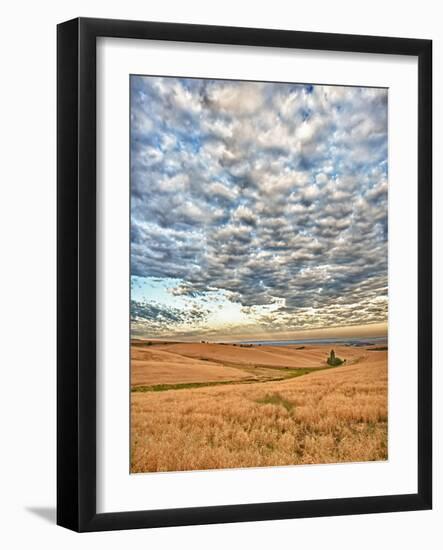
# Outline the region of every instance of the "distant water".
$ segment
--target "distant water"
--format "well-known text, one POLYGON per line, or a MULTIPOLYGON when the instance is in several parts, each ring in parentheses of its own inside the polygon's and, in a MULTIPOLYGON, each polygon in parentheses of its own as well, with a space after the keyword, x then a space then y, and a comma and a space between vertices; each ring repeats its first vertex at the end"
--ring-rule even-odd
POLYGON ((355 346, 363 346, 372 344, 387 345, 387 337, 372 337, 368 338, 334 338, 312 339, 282 340, 253 340, 238 342, 235 343, 242 344, 262 345, 271 346, 281 346, 311 344, 309 345, 322 344, 337 344, 355 346))

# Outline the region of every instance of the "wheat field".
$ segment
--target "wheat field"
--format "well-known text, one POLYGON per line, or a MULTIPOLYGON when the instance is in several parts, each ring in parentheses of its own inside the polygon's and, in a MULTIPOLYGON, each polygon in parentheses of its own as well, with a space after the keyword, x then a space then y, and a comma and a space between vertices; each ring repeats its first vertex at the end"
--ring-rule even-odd
MULTIPOLYGON (((347 462, 387 460, 387 352, 348 348, 353 359, 343 366, 310 372, 302 376, 275 381, 234 382, 223 385, 175 389, 167 391, 131 391, 131 472, 151 472, 347 462)), ((308 353, 309 349, 299 350, 308 353)))
POLYGON ((222 381, 229 380, 233 381, 248 378, 248 372, 211 361, 205 358, 195 358, 171 352, 167 346, 153 346, 146 347, 134 345, 131 348, 131 386, 139 386, 159 384, 168 384, 222 381))

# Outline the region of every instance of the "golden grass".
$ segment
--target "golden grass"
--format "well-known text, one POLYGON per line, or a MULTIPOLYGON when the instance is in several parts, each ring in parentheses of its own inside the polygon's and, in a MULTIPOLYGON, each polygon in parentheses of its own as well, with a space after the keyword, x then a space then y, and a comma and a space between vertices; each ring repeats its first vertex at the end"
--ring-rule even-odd
MULTIPOLYGON (((329 352, 329 347, 322 345, 290 346, 274 346, 256 345, 249 347, 231 344, 203 343, 162 343, 151 347, 157 350, 162 350, 182 356, 192 358, 209 360, 242 366, 258 365, 269 368, 324 368, 325 360, 329 352)), ((361 356, 361 349, 345 346, 334 346, 337 356, 345 356, 349 361, 361 356)))
POLYGON ((131 349, 131 385, 136 386, 164 384, 205 382, 248 379, 248 372, 198 358, 190 358, 163 350, 158 349, 154 346, 150 347, 140 347, 132 344, 131 349))
MULTIPOLYGON (((352 349, 352 353, 361 354, 358 362, 329 370, 314 372, 296 379, 248 384, 237 384, 170 391, 131 394, 131 472, 171 471, 363 461, 385 460, 387 456, 387 353, 383 351, 367 352, 361 349, 352 349)), ((323 355, 330 351, 324 347, 323 355)))
MULTIPOLYGON (((327 368, 325 361, 330 349, 324 346, 292 346, 279 347, 265 346, 244 347, 231 344, 173 343, 133 340, 131 346, 131 386, 150 386, 154 385, 247 380, 262 380, 279 379, 291 373, 283 373, 281 369, 327 368)), ((364 352, 359 348, 352 348, 344 346, 336 346, 337 355, 345 357, 351 363, 359 360, 364 352)))

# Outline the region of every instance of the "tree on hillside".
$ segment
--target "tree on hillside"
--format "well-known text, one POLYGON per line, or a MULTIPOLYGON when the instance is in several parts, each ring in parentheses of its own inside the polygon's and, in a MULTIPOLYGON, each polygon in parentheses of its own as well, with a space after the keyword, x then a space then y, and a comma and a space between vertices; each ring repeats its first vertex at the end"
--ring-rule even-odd
POLYGON ((335 355, 335 351, 332 349, 330 352, 330 354, 326 361, 329 366, 338 366, 342 364, 343 362, 343 360, 335 355))

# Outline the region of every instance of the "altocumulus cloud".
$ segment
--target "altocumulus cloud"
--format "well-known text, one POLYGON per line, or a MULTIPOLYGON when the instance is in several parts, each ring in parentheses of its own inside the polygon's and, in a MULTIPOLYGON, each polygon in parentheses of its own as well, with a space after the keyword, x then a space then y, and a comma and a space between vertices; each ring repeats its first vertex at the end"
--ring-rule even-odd
POLYGON ((364 324, 387 320, 387 89, 131 76, 131 268, 133 281, 144 288, 132 300, 132 325, 135 335, 160 336, 254 332, 275 332, 308 328, 364 324))

